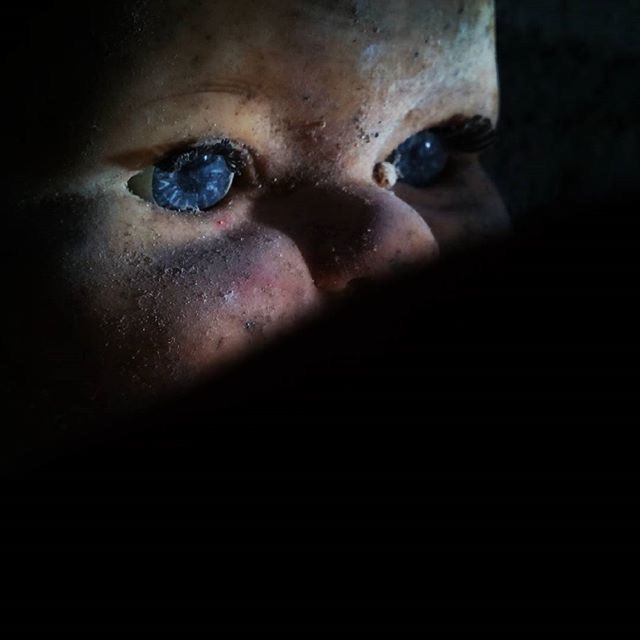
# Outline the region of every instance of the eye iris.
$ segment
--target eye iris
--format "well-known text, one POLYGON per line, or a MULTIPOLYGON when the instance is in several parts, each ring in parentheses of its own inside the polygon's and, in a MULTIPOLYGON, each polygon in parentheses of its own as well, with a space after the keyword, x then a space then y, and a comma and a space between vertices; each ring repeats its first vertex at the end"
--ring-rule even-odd
POLYGON ((204 210, 211 207, 222 199, 227 193, 231 185, 234 173, 230 168, 224 156, 204 150, 194 150, 178 158, 171 167, 163 166, 156 166, 153 171, 152 184, 152 194, 155 201, 159 206, 176 211, 192 210, 204 210))
POLYGON ((437 134, 429 131, 423 131, 413 136, 398 146, 392 155, 390 161, 395 165, 400 181, 419 187, 427 186, 445 167, 448 157, 447 153, 437 134))

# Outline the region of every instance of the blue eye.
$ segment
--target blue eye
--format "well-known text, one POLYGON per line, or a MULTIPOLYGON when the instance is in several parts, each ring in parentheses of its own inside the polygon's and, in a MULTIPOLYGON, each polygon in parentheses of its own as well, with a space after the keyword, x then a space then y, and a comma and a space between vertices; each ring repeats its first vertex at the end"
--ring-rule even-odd
POLYGON ((233 181, 234 170, 224 153, 212 147, 197 147, 161 163, 153 168, 151 191, 154 202, 164 208, 177 211, 195 211, 209 209, 225 197, 233 181))
POLYGON ((223 199, 227 194, 235 177, 241 175, 247 169, 252 176, 249 153, 243 148, 227 139, 221 139, 206 145, 199 145, 171 155, 131 177, 127 183, 128 190, 145 201, 152 202, 165 209, 189 214, 193 214, 210 209, 223 199))
POLYGON ((394 150, 388 160, 395 166, 398 176, 398 181, 418 187, 424 187, 433 182, 444 169, 448 160, 448 153, 443 143, 437 134, 429 130, 425 130, 414 135, 409 138, 394 150))
POLYGON ((490 119, 481 115, 475 115, 471 117, 456 115, 445 124, 417 133, 406 140, 392 152, 387 161, 395 166, 398 181, 418 187, 425 187, 433 183, 444 170, 449 160, 449 151, 464 154, 477 154, 491 146, 496 140, 497 135, 490 119))

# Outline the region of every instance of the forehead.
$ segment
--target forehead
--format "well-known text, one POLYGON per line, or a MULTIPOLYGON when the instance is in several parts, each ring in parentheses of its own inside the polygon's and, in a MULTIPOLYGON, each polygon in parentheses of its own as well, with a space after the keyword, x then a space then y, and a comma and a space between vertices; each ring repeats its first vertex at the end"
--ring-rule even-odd
POLYGON ((397 34, 401 37, 411 31, 428 29, 432 33, 443 33, 455 29, 456 25, 475 21, 477 16, 493 4, 491 0, 394 0, 388 3, 381 0, 212 0, 204 1, 182 0, 166 0, 159 2, 138 4, 134 19, 139 24, 151 21, 158 36, 162 30, 165 36, 172 36, 178 25, 188 23, 197 30, 216 31, 231 33, 235 30, 240 31, 248 27, 271 33, 273 24, 281 25, 283 20, 288 22, 290 27, 297 23, 304 28, 312 27, 334 33, 372 30, 377 33, 383 30, 397 34))
POLYGON ((149 6, 142 20, 148 27, 134 42, 133 68, 138 71, 134 85, 148 93, 164 85, 168 88, 205 83, 211 78, 229 78, 230 82, 244 83, 272 97, 284 96, 292 89, 315 88, 357 91, 359 84, 371 87, 392 85, 399 91, 406 91, 408 84, 426 80, 432 84, 455 75, 459 82, 472 79, 480 64, 486 64, 486 52, 493 49, 493 3, 487 0, 368 0, 221 0, 195 3, 174 0, 149 6))
POLYGON ((169 143, 221 135, 239 140, 262 152, 263 156, 289 164, 289 155, 296 154, 295 162, 308 163, 307 150, 333 164, 338 148, 345 163, 358 156, 364 173, 373 158, 361 154, 363 139, 369 151, 383 158, 410 134, 458 115, 484 115, 495 120, 497 115, 497 89, 494 48, 493 4, 491 0, 356 0, 222 0, 203 2, 173 0, 161 3, 145 3, 137 21, 140 26, 125 51, 126 63, 111 72, 111 82, 103 82, 101 129, 105 132, 95 150, 112 158, 128 157, 135 148, 164 148, 169 143))

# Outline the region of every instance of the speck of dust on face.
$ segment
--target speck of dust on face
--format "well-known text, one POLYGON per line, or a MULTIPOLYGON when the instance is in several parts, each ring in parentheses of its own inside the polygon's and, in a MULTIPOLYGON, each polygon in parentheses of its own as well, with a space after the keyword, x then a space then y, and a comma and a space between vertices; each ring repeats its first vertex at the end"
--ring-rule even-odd
POLYGON ((244 322, 244 327, 247 333, 253 335, 262 334, 262 325, 254 320, 248 320, 244 322))

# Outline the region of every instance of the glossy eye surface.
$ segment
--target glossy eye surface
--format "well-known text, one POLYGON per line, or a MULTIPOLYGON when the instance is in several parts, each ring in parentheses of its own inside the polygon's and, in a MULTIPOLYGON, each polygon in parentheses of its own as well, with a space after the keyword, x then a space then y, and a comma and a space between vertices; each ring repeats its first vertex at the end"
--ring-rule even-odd
POLYGON ((128 187, 132 193, 165 209, 181 212, 194 213, 209 209, 222 200, 228 192, 235 176, 240 174, 244 163, 241 152, 226 139, 212 144, 194 147, 173 155, 149 167, 129 180, 128 187))
POLYGON ((413 135, 395 149, 387 160, 395 166, 399 181, 418 187, 424 187, 433 182, 446 166, 448 158, 448 153, 443 143, 437 134, 429 130, 425 130, 413 135))
POLYGON ((234 172, 224 155, 217 153, 212 148, 203 147, 190 150, 154 167, 151 185, 153 199, 159 206, 176 211, 197 210, 206 210, 224 198, 232 184, 234 172))

